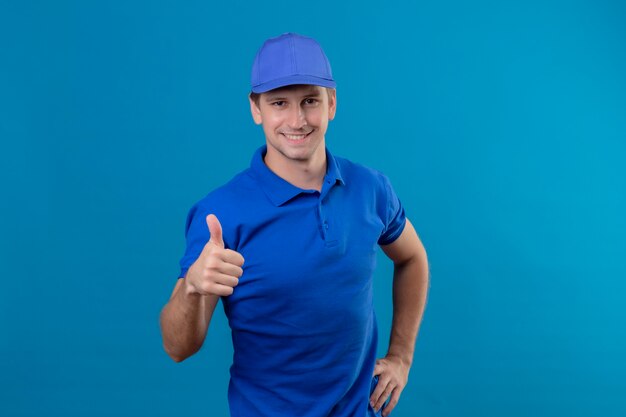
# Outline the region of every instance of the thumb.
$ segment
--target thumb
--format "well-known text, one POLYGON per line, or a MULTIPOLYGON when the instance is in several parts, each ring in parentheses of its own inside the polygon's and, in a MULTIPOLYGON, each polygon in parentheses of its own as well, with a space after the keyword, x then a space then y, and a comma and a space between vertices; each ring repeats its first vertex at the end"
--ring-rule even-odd
POLYGON ((210 213, 206 218, 206 220, 210 234, 210 239, 209 241, 222 248, 224 248, 224 244, 222 234, 222 228, 220 223, 216 216, 210 213))

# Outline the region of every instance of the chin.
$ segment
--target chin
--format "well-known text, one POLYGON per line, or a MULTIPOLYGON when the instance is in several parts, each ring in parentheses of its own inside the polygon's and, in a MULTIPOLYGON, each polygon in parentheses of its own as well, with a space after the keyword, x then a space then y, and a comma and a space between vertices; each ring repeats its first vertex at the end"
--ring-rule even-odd
POLYGON ((290 159, 300 161, 306 161, 311 159, 314 153, 308 150, 303 149, 301 150, 285 150, 287 151, 282 153, 290 159))

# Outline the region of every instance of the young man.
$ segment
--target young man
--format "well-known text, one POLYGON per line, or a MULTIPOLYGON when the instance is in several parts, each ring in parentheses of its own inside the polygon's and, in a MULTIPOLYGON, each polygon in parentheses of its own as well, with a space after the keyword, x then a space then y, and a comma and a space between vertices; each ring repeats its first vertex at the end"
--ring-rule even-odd
POLYGON ((161 313, 161 326, 165 351, 178 363, 198 351, 204 342, 214 309, 220 297, 231 329, 234 355, 228 394, 231 416, 343 417, 389 415, 397 403, 408 379, 417 333, 425 305, 428 282, 428 265, 425 251, 388 179, 380 172, 332 155, 325 144, 325 132, 336 111, 336 87, 326 55, 316 41, 290 32, 266 41, 258 52, 252 70, 251 110, 254 121, 262 126, 267 143, 256 151, 248 168, 192 206, 186 222, 187 249, 181 261, 181 272, 171 297, 161 313), (372 281, 377 244, 394 263, 392 335, 387 356, 376 361, 377 326, 372 299, 372 281))

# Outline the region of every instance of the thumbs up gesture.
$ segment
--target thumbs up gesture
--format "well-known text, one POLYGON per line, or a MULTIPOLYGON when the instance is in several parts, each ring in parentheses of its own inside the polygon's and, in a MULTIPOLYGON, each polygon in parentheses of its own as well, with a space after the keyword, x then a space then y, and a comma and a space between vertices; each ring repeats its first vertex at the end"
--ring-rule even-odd
POLYGON ((234 287, 238 284, 239 280, 243 273, 244 257, 239 253, 229 249, 225 249, 222 234, 221 224, 215 215, 209 214, 206 218, 207 225, 210 232, 210 239, 206 244, 198 258, 189 269, 185 281, 189 293, 194 293, 202 295, 228 296, 234 292, 234 287))

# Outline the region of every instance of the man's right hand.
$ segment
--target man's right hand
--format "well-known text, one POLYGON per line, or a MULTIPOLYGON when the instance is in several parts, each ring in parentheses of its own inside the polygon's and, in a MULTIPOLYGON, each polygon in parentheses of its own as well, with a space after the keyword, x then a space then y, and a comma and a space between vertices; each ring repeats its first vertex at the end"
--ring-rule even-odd
POLYGON ((227 296, 231 295, 234 289, 243 273, 244 257, 239 253, 229 249, 225 249, 222 234, 221 224, 215 215, 209 214, 206 218, 207 225, 210 233, 210 239, 204 247, 198 258, 189 269, 185 279, 185 289, 188 294, 227 296))

